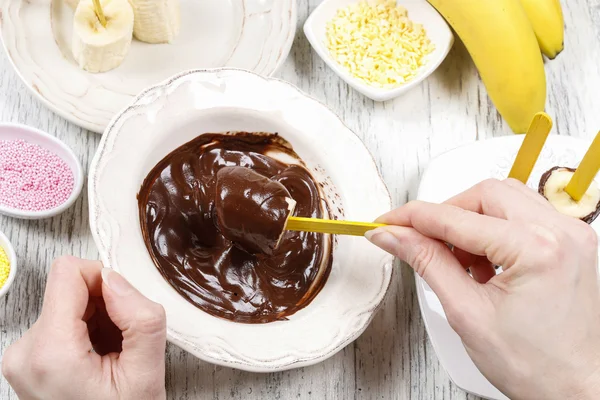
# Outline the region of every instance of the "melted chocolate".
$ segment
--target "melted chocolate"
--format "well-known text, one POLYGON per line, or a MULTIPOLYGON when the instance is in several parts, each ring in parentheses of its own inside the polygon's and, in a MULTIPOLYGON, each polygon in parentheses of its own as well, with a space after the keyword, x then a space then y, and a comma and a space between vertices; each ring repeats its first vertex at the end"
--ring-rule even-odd
MULTIPOLYGON (((276 135, 252 134, 223 135, 219 134, 205 134, 176 149, 156 165, 143 182, 138 198, 139 210, 143 238, 156 267, 171 286, 188 301, 212 315, 243 323, 265 323, 284 319, 309 304, 325 284, 331 265, 331 238, 322 234, 286 231, 279 245, 271 254, 252 254, 225 237, 215 225, 216 197, 224 192, 218 190, 216 177, 222 168, 236 166, 252 169, 257 173, 282 185, 296 202, 294 216, 323 218, 322 202, 317 186, 309 172, 301 165, 288 165, 268 156, 269 151, 283 153, 300 160, 289 144, 276 135)), ((245 215, 241 209, 239 216, 250 222, 256 215, 245 215)), ((240 228, 236 234, 243 238, 246 231, 239 224, 234 230, 240 228)), ((231 234, 232 222, 224 224, 231 234)))
POLYGON ((293 201, 289 192, 281 183, 270 179, 249 168, 239 167, 225 167, 218 171, 216 180, 215 221, 217 227, 223 236, 251 254, 257 254, 262 253, 272 255, 276 249, 282 236, 293 201))

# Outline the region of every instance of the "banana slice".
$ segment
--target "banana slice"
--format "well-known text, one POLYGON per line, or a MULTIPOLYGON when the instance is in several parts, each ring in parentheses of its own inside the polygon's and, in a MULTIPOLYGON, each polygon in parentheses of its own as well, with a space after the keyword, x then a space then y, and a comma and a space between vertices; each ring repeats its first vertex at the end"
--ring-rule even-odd
POLYGON ((127 0, 102 0, 101 4, 107 21, 106 27, 102 26, 95 12, 92 0, 80 0, 75 13, 72 43, 72 49, 75 60, 82 69, 93 73, 106 72, 119 66, 125 58, 131 45, 134 22, 134 15, 132 7, 127 0))
POLYGON ((78 5, 80 0, 65 0, 66 4, 74 10, 76 9, 78 5))
POLYGON ((576 169, 564 167, 554 167, 545 173, 540 180, 539 191, 559 212, 568 216, 578 218, 587 223, 593 222, 600 213, 600 189, 594 181, 580 201, 573 200, 568 193, 564 190, 574 173, 576 169))
POLYGON ((286 218, 285 219, 284 229, 282 231, 276 243, 275 248, 276 249, 278 248, 282 241, 286 233, 285 226, 287 226, 288 221, 291 216, 293 216, 297 205, 297 202, 292 198, 290 197, 285 199, 288 205, 287 210, 288 208, 288 213, 286 218))
POLYGON ((134 34, 135 38, 141 41, 149 43, 171 43, 179 33, 180 29, 180 5, 179 0, 130 0, 135 15, 134 30, 134 34))

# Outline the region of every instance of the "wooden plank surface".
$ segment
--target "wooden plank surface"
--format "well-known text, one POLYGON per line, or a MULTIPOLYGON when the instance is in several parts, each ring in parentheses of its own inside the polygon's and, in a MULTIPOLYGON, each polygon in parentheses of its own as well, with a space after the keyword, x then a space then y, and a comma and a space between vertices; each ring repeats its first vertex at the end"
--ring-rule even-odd
MULTIPOLYGON (((427 336, 419 311, 412 273, 408 267, 398 264, 394 283, 385 303, 364 335, 332 358, 315 366, 280 373, 262 374, 247 373, 204 363, 172 345, 168 346, 166 382, 170 399, 439 399, 476 399, 454 386, 439 363, 427 336)), ((363 140, 373 154, 397 206, 415 197, 419 177, 430 158, 465 143, 511 133, 494 109, 462 43, 458 42, 438 71, 420 86, 404 97, 387 103, 375 103, 357 93, 333 74, 311 49, 301 30, 303 22, 320 0, 299 0, 299 22, 297 36, 290 56, 279 75, 330 106, 363 140)), ((0 302, 0 356, 7 346, 21 336, 36 319, 41 308, 41 298, 51 260, 60 255, 69 254, 87 258, 97 258, 97 251, 89 231, 86 189, 73 208, 58 217, 41 221, 21 221, 0 216, 0 230, 6 233, 16 247, 21 269, 12 290, 0 302)), ((548 112, 555 120, 554 133, 591 139, 600 126, 600 0, 563 0, 566 25, 566 49, 558 58, 546 65, 548 81, 548 112)), ((3 52, 0 56, 0 121, 25 123, 52 133, 71 146, 87 168, 99 141, 99 136, 72 125, 43 106, 23 85, 3 52)), ((7 382, 0 378, 0 399, 16 399, 7 382)))

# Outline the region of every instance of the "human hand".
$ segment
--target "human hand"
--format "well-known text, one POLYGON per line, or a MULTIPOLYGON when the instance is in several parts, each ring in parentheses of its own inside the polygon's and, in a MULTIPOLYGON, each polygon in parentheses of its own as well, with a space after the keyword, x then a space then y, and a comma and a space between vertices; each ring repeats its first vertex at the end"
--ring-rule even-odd
POLYGON ((73 257, 64 257, 56 260, 49 274, 42 311, 38 320, 24 336, 5 351, 2 362, 2 372, 21 400, 66 399, 166 399, 164 380, 165 372, 166 323, 163 307, 144 297, 116 272, 102 268, 101 262, 81 260, 73 257))
POLYGON ((481 372, 499 389, 512 399, 600 399, 600 288, 598 268, 598 239, 594 230, 579 220, 559 214, 546 200, 520 183, 511 179, 504 181, 488 180, 441 204, 412 202, 381 217, 378 221, 395 225, 371 231, 366 236, 375 244, 410 264, 438 296, 451 326, 460 336, 468 353, 481 372), (503 272, 495 276, 493 264, 503 266, 503 272), (452 251, 445 243, 454 245, 452 251), (469 267, 473 278, 466 272, 469 267))

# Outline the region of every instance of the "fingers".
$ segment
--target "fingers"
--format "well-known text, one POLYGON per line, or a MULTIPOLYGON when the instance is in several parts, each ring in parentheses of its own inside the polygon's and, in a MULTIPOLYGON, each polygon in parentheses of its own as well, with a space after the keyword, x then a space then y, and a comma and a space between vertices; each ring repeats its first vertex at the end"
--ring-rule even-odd
POLYGON ((153 374, 158 370, 164 370, 166 339, 166 319, 163 307, 149 300, 140 293, 119 274, 109 269, 102 270, 103 285, 102 290, 108 316, 122 332, 123 337, 122 352, 118 361, 123 364, 123 368, 134 374, 146 374, 151 370, 153 374))
POLYGON ((436 294, 445 307, 460 307, 460 304, 468 303, 477 289, 477 283, 473 281, 445 244, 427 237, 412 228, 393 226, 379 228, 366 234, 367 239, 379 247, 405 261, 422 277, 436 294))
POLYGON ((41 318, 54 326, 58 326, 69 329, 83 320, 88 304, 89 296, 101 296, 101 276, 102 264, 98 261, 83 260, 73 257, 61 257, 54 262, 49 274, 45 292, 44 301, 41 318))
POLYGON ((88 356, 91 345, 84 320, 94 313, 88 306, 90 296, 101 296, 101 282, 100 277, 101 263, 78 259, 74 257, 61 257, 54 262, 48 276, 41 316, 31 329, 26 332, 23 337, 7 349, 2 360, 3 373, 21 398, 31 398, 40 396, 32 396, 31 383, 46 379, 60 366, 64 369, 72 359, 78 360, 78 368, 85 368, 91 360, 88 356))
POLYGON ((510 220, 543 221, 547 219, 548 206, 552 209, 549 203, 544 204, 544 199, 517 181, 510 179, 502 182, 497 180, 490 179, 482 182, 444 202, 444 204, 452 205, 470 211, 498 218, 510 220))
POLYGON ((554 207, 541 195, 536 191, 531 189, 521 182, 515 179, 509 178, 502 182, 518 191, 522 194, 526 196, 533 201, 534 201, 540 206, 548 210, 554 210, 554 207))
POLYGON ((508 266, 522 251, 523 243, 530 240, 527 235, 533 223, 553 230, 557 224, 555 218, 557 214, 554 209, 545 199, 516 180, 508 179, 502 182, 495 180, 487 180, 439 205, 421 202, 412 202, 379 218, 378 221, 395 225, 413 227, 423 235, 450 243, 455 246, 454 250, 456 257, 465 268, 472 267, 472 273, 478 282, 486 282, 493 276, 494 268, 482 256, 494 264, 508 266))
POLYGON ((446 204, 434 204, 422 202, 411 202, 406 205, 397 209, 381 218, 380 220, 391 224, 414 228, 423 235, 449 243, 472 254, 480 256, 487 256, 489 260, 496 264, 502 265, 504 261, 501 254, 512 254, 520 251, 521 247, 518 243, 519 232, 516 226, 509 221, 479 214, 446 204), (498 252, 497 247, 501 247, 507 252, 498 252), (495 257, 500 259, 490 258, 495 257))
POLYGON ((96 311, 96 305, 95 300, 99 298, 97 297, 90 297, 89 300, 87 307, 82 318, 82 320, 87 322, 95 313, 96 311))

